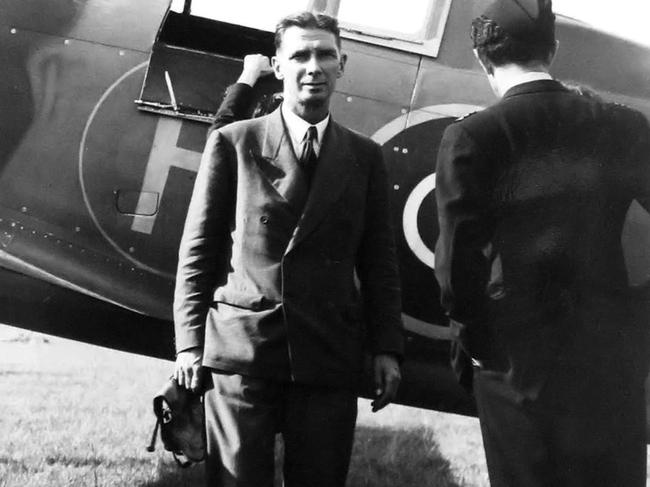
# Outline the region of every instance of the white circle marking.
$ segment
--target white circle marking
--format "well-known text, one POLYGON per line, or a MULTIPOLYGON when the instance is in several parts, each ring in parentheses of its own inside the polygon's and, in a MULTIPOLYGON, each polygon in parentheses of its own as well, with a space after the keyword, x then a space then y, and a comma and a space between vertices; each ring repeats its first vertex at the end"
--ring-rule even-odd
MULTIPOLYGON (((410 249, 418 259, 430 268, 434 268, 435 254, 424 242, 419 231, 417 219, 420 207, 427 195, 435 189, 435 173, 427 176, 415 186, 405 203, 402 218, 403 233, 410 249)), ((398 134, 408 128, 433 120, 444 118, 456 118, 471 112, 481 110, 485 107, 475 105, 463 104, 441 104, 428 106, 408 113, 396 118, 375 132, 371 138, 376 142, 383 145, 398 134)), ((400 150, 394 146, 395 151, 400 150)), ((409 152, 406 148, 404 153, 409 152)))
POLYGON ((402 224, 405 238, 410 248, 419 260, 432 269, 435 265, 435 256, 433 251, 426 245, 421 236, 419 231, 417 217, 421 206, 426 196, 435 189, 435 172, 426 177, 418 183, 409 196, 404 206, 402 224))
POLYGON ((83 199, 90 216, 98 230, 115 250, 126 259, 138 267, 156 275, 167 278, 173 278, 172 274, 161 271, 146 264, 140 261, 122 249, 118 243, 113 239, 103 227, 92 208, 85 185, 83 176, 84 150, 89 129, 97 113, 104 102, 116 87, 124 80, 139 70, 147 66, 148 60, 137 65, 126 72, 121 76, 105 91, 96 104, 91 113, 87 121, 83 131, 79 147, 79 158, 78 170, 83 199))

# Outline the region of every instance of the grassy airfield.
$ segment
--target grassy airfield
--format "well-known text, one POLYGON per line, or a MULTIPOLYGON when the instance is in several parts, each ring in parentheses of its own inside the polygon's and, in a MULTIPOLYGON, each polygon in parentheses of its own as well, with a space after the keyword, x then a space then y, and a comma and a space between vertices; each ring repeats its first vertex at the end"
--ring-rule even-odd
MULTIPOLYGON (((0 325, 0 487, 111 487, 115 486, 160 487, 202 486, 203 480, 202 464, 182 471, 159 443, 155 453, 145 451, 155 421, 151 408, 151 399, 172 370, 170 362, 115 351, 62 339, 35 334, 0 325)), ((347 487, 489 487, 477 419, 393 405, 374 415, 367 400, 360 400, 358 426, 347 487)), ((279 477, 275 486, 282 486, 279 477)))
MULTIPOLYGON (((62 339, 35 334, 0 325, 0 487, 115 487, 178 487, 203 485, 202 464, 182 471, 159 443, 155 453, 145 451, 155 421, 151 406, 152 398, 171 371, 170 362, 115 351, 62 339)), ((393 405, 374 415, 367 400, 360 400, 357 433, 347 487, 489 487, 477 419, 393 405)), ((282 486, 279 477, 275 486, 282 486)))
MULTIPOLYGON (((169 487, 202 485, 202 465, 185 470, 178 469, 171 456, 159 443, 155 453, 145 451, 155 421, 151 408, 151 399, 172 370, 169 362, 110 350, 52 337, 43 336, 0 325, 0 487, 117 486, 169 487)), ((358 426, 348 487, 401 487, 434 486, 439 487, 488 486, 478 424, 475 419, 393 405, 374 415, 367 400, 360 400, 358 426)))
MULTIPOLYGON (((145 451, 155 421, 151 408, 151 399, 171 371, 170 362, 119 352, 52 337, 47 337, 0 325, 0 487, 119 486, 166 487, 202 485, 203 474, 201 465, 185 470, 178 469, 169 453, 164 451, 160 442, 155 453, 145 451)), ((360 400, 358 427, 348 483, 348 487, 482 487, 488 484, 478 422, 474 419, 393 405, 374 415, 367 400, 360 400)))

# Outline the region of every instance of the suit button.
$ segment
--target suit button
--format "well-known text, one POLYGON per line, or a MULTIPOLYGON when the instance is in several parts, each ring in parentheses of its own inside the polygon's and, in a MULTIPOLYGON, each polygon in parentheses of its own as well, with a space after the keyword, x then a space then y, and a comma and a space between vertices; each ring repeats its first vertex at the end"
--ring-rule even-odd
POLYGON ((267 224, 269 220, 269 219, 267 215, 262 215, 260 218, 260 222, 263 224, 267 224))

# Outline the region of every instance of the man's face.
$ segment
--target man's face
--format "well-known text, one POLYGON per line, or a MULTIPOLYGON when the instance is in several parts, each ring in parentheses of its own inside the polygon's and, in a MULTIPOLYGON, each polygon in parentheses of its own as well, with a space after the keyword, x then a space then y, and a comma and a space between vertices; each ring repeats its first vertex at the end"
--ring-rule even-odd
POLYGON ((335 88, 336 80, 342 76, 346 58, 340 53, 334 34, 328 31, 320 29, 305 29, 293 26, 289 28, 284 32, 281 45, 272 61, 275 74, 277 78, 283 81, 284 90, 284 99, 291 109, 298 112, 305 107, 321 107, 329 105, 329 100, 335 88))

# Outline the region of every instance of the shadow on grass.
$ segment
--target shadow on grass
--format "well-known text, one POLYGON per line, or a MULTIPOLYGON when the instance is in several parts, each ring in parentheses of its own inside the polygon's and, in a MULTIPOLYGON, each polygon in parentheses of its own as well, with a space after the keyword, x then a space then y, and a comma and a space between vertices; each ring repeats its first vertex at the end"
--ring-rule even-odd
POLYGON ((422 487, 426 486, 447 487, 461 487, 464 485, 455 479, 449 462, 442 456, 432 431, 426 428, 398 429, 361 426, 357 428, 347 487, 422 487))
MULTIPOLYGON (((426 486, 447 487, 463 487, 464 484, 454 479, 449 462, 441 456, 437 443, 431 431, 425 428, 405 429, 396 429, 360 426, 356 430, 355 441, 347 483, 347 487, 422 487, 426 486)), ((140 485, 140 487, 149 487, 202 486, 204 481, 203 464, 195 465, 187 469, 180 469, 173 462, 165 463, 161 464, 156 479, 140 485)), ((276 472, 281 471, 281 442, 278 440, 278 454, 276 458, 276 472)), ((275 487, 281 487, 280 475, 276 475, 275 487)))
POLYGON ((202 463, 193 465, 187 468, 180 468, 172 460, 171 463, 164 463, 159 465, 158 471, 155 479, 142 483, 137 487, 202 487, 204 484, 204 464, 202 463))

